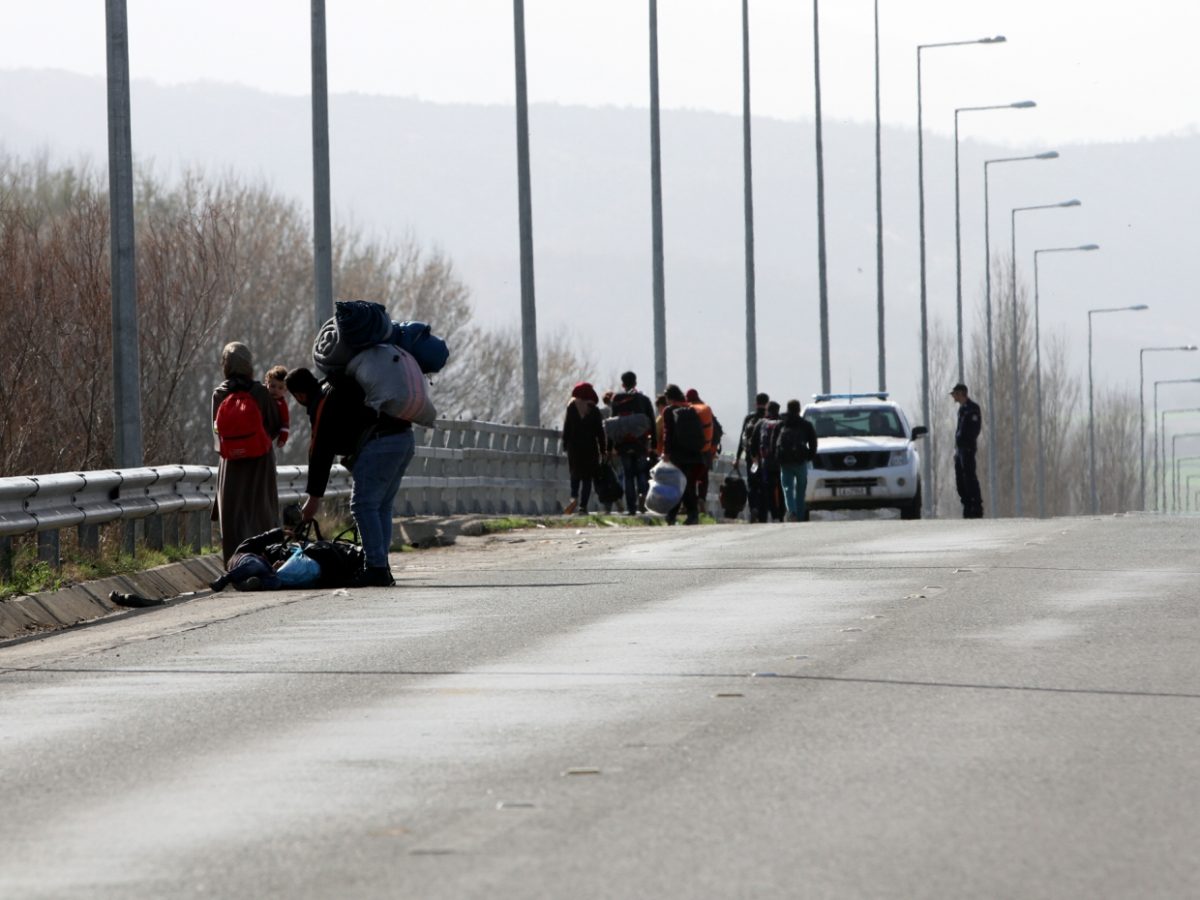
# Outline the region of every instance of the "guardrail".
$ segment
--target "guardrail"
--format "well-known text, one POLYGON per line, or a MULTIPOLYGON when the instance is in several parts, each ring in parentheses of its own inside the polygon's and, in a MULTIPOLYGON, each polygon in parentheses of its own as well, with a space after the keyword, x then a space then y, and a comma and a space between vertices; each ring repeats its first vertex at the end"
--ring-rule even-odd
MULTIPOLYGON (((96 549, 99 526, 116 521, 139 523, 145 543, 157 549, 167 544, 191 544, 196 550, 211 540, 211 511, 216 492, 216 466, 170 465, 164 466, 0 478, 0 566, 11 556, 11 538, 36 532, 39 557, 55 564, 59 557, 59 531, 76 527, 81 547, 96 549)), ((568 487, 566 459, 558 450, 559 434, 557 430, 489 423, 440 420, 431 428, 414 427, 417 448, 396 500, 396 511, 402 515, 499 514, 545 514, 561 510, 568 487)), ((304 496, 307 466, 278 466, 277 475, 280 504, 295 502, 304 496)), ((352 484, 349 470, 335 464, 325 496, 349 496, 352 484)), ((126 546, 132 551, 136 528, 126 528, 126 546)))

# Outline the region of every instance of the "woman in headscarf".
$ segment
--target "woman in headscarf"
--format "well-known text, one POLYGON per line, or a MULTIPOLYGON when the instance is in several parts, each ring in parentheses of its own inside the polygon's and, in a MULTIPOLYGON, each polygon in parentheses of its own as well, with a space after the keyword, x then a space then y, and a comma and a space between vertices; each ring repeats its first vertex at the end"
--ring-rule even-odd
POLYGON ((602 416, 597 408, 599 398, 591 383, 581 382, 575 385, 565 415, 562 436, 563 448, 567 454, 572 498, 564 511, 569 514, 579 510, 586 513, 591 492, 592 482, 607 450, 602 416))
MULTIPOLYGON (((218 471, 216 502, 211 516, 220 523, 223 559, 227 565, 237 546, 245 539, 277 527, 279 523, 278 492, 275 460, 272 448, 269 444, 265 453, 234 459, 221 458, 218 471)), ((213 391, 211 410, 215 441, 219 450, 221 440, 216 437, 218 409, 226 398, 238 392, 247 392, 261 413, 263 427, 269 440, 273 443, 281 428, 278 408, 264 384, 254 377, 252 356, 249 347, 239 342, 226 344, 222 352, 222 369, 225 380, 213 391)))

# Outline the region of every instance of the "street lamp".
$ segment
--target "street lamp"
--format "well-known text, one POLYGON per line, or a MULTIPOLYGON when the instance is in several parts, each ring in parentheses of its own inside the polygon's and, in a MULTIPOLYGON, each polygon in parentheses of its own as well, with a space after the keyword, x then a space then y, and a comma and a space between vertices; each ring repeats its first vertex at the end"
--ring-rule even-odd
POLYGON ((1020 343, 1018 330, 1016 240, 1016 221, 1017 213, 1030 211, 1074 207, 1080 206, 1081 202, 1077 198, 1059 203, 1028 206, 1013 208, 1011 212, 1011 317, 1013 385, 1013 411, 1012 416, 1013 430, 1014 500, 1014 516, 1021 517, 1023 513, 1022 495, 1023 491, 1023 482, 1021 460, 1022 430, 1015 425, 1020 422, 1020 343))
POLYGON ((1038 254, 1050 253, 1086 251, 1099 250, 1099 244, 1087 244, 1076 247, 1046 248, 1034 251, 1034 280, 1035 294, 1034 313, 1035 335, 1035 387, 1037 410, 1037 491, 1038 513, 1040 518, 1045 518, 1045 468, 1043 426, 1043 405, 1041 379, 1040 348, 1040 308, 1038 273, 1038 254))
POLYGON ((983 111, 1007 109, 1024 109, 1037 107, 1034 101, 1029 100, 1006 104, 955 108, 954 140, 955 156, 955 228, 956 250, 956 300, 958 381, 965 381, 962 289, 961 219, 960 210, 959 143, 959 114, 965 112, 983 111))
MULTIPOLYGON (((1152 426, 1154 433, 1154 446, 1153 450, 1154 458, 1153 483, 1152 487, 1156 502, 1156 507, 1159 512, 1165 511, 1165 477, 1160 474, 1160 420, 1158 412, 1158 387, 1163 384, 1185 384, 1200 383, 1200 378, 1188 378, 1184 379, 1171 379, 1154 381, 1153 399, 1154 408, 1152 426), (1162 502, 1159 502, 1160 488, 1161 486, 1162 502)), ((1165 436, 1161 445, 1165 452, 1165 436)), ((1162 466, 1165 470, 1165 458, 1162 466)))
POLYGON ((1200 461, 1200 456, 1177 457, 1177 441, 1181 439, 1193 439, 1200 436, 1200 432, 1192 432, 1172 436, 1172 449, 1173 493, 1174 508, 1176 512, 1180 511, 1180 494, 1179 485, 1181 465, 1187 462, 1200 461))
POLYGON ((1191 511, 1196 508, 1194 503, 1195 497, 1191 483, 1195 479, 1200 478, 1200 475, 1190 475, 1186 477, 1185 496, 1185 507, 1186 511, 1191 511))
POLYGON ((513 0, 516 124, 518 179, 519 244, 521 295, 523 398, 523 425, 540 425, 540 401, 537 342, 530 162, 524 15, 524 0, 513 0))
POLYGON ((821 100, 819 24, 819 0, 813 0, 813 44, 815 99, 814 118, 816 177, 816 197, 818 228, 818 251, 819 325, 821 352, 821 371, 822 391, 827 394, 831 388, 826 247, 822 114, 821 100))
MULTIPOLYGON (((927 306, 927 282, 923 142, 922 69, 922 51, 931 49, 979 44, 996 44, 1006 42, 1006 37, 998 35, 978 39, 917 45, 918 156, 920 279, 921 360, 922 364, 922 410, 925 422, 929 423, 931 418, 930 409, 927 306)), ((922 482, 926 487, 923 493, 923 513, 931 516, 933 507, 933 491, 928 488, 932 483, 932 453, 925 453, 923 457, 922 482)), ((960 357, 960 376, 962 366, 960 357)))
POLYGON ((879 0, 875 0, 874 7, 875 144, 876 217, 877 331, 878 355, 878 391, 886 391, 886 368, 883 229, 882 197, 881 114, 879 0))
POLYGON ((996 515, 996 459, 994 371, 991 291, 990 229, 989 186, 989 165, 1020 161, 1057 159, 1059 155, 1057 151, 1048 151, 1044 153, 1026 156, 1002 158, 984 161, 985 212, 985 293, 988 411, 988 462, 989 504, 992 510, 992 516, 996 515))
POLYGON ((1166 418, 1167 414, 1176 415, 1200 414, 1200 408, 1192 407, 1194 408, 1178 408, 1163 411, 1161 424, 1163 439, 1163 449, 1162 453, 1163 473, 1162 482, 1163 482, 1162 505, 1161 511, 1165 513, 1167 508, 1166 487, 1166 477, 1167 469, 1165 433, 1166 431, 1166 418))
POLYGON ((1144 311, 1149 307, 1143 303, 1124 307, 1088 310, 1088 346, 1089 432, 1090 487, 1092 514, 1098 514, 1099 506, 1096 482, 1096 464, 1094 418, 1094 402, 1092 352, 1092 316, 1096 314, 1126 311, 1144 311))
POLYGON ((1158 347, 1142 348, 1139 352, 1139 426, 1141 438, 1140 473, 1140 498, 1143 511, 1145 508, 1145 446, 1144 423, 1144 353, 1149 352, 1182 351, 1197 351, 1197 345, 1184 345, 1182 346, 1158 347))
POLYGON ((755 395, 757 391, 756 298, 754 244, 754 226, 752 174, 749 18, 749 0, 742 0, 743 76, 743 158, 744 180, 745 277, 747 390, 748 408, 753 408, 755 395))
POLYGON ((661 391, 667 383, 665 308, 665 277, 662 194, 659 85, 658 31, 657 0, 649 0, 650 110, 652 265, 654 368, 654 386, 656 391, 661 391))

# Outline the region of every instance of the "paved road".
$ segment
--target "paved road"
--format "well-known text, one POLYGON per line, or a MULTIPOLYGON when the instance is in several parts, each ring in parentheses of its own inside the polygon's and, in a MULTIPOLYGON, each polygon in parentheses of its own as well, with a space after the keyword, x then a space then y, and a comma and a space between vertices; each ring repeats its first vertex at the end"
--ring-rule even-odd
POLYGON ((858 521, 779 526, 529 532, 395 559, 406 566, 399 589, 331 593, 224 594, 0 649, 0 897, 557 898, 1175 898, 1200 896, 1200 697, 1198 594, 1200 519, 1117 518, 1040 521, 858 521))

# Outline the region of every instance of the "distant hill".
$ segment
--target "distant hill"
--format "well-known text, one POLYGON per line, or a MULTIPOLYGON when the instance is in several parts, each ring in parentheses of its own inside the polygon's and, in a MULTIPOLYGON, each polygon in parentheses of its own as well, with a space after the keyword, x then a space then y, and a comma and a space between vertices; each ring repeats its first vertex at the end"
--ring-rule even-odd
MULTIPOLYGON (((1101 243, 1102 253, 1042 262, 1043 331, 1069 331, 1081 372, 1086 362, 1086 309, 1146 302, 1153 311, 1096 329, 1103 378, 1137 386, 1137 348, 1197 339, 1200 322, 1193 299, 1200 256, 1195 252, 1200 136, 1132 143, 1059 147, 1061 160, 992 168, 993 251, 1008 255, 1010 208, 1080 197, 1084 208, 1022 214, 1018 262, 1028 276, 1034 248, 1101 243)), ((470 285, 481 320, 515 324, 520 317, 514 119, 512 108, 424 103, 409 99, 355 94, 331 98, 332 183, 336 216, 384 233, 413 235, 445 249, 470 285)), ((599 362, 599 371, 579 374, 606 385, 625 367, 637 370, 648 388, 653 369, 649 203, 648 114, 645 110, 534 105, 531 114, 536 289, 540 330, 569 329, 599 362)), ((672 111, 662 121, 669 374, 684 387, 697 387, 728 425, 739 419, 745 400, 741 119, 720 114, 672 111)), ((811 123, 756 119, 754 157, 760 386, 778 397, 807 396, 819 388, 814 151, 811 123)), ((307 205, 311 202, 311 143, 308 99, 276 96, 238 86, 206 83, 170 88, 134 82, 133 133, 137 159, 168 175, 186 165, 262 178, 307 205)), ((876 387, 874 126, 832 121, 824 129, 832 370, 835 390, 876 387)), ((883 136, 888 385, 919 421, 918 262, 916 132, 888 128, 883 136)), ((0 144, 22 156, 46 148, 57 158, 106 161, 104 81, 55 71, 0 71, 0 144)), ((930 316, 954 330, 953 142, 926 135, 928 297, 930 316)), ((971 323, 983 283, 982 159, 1048 150, 963 143, 964 282, 971 323)), ((945 385, 935 384, 932 411, 950 417, 945 385)))

